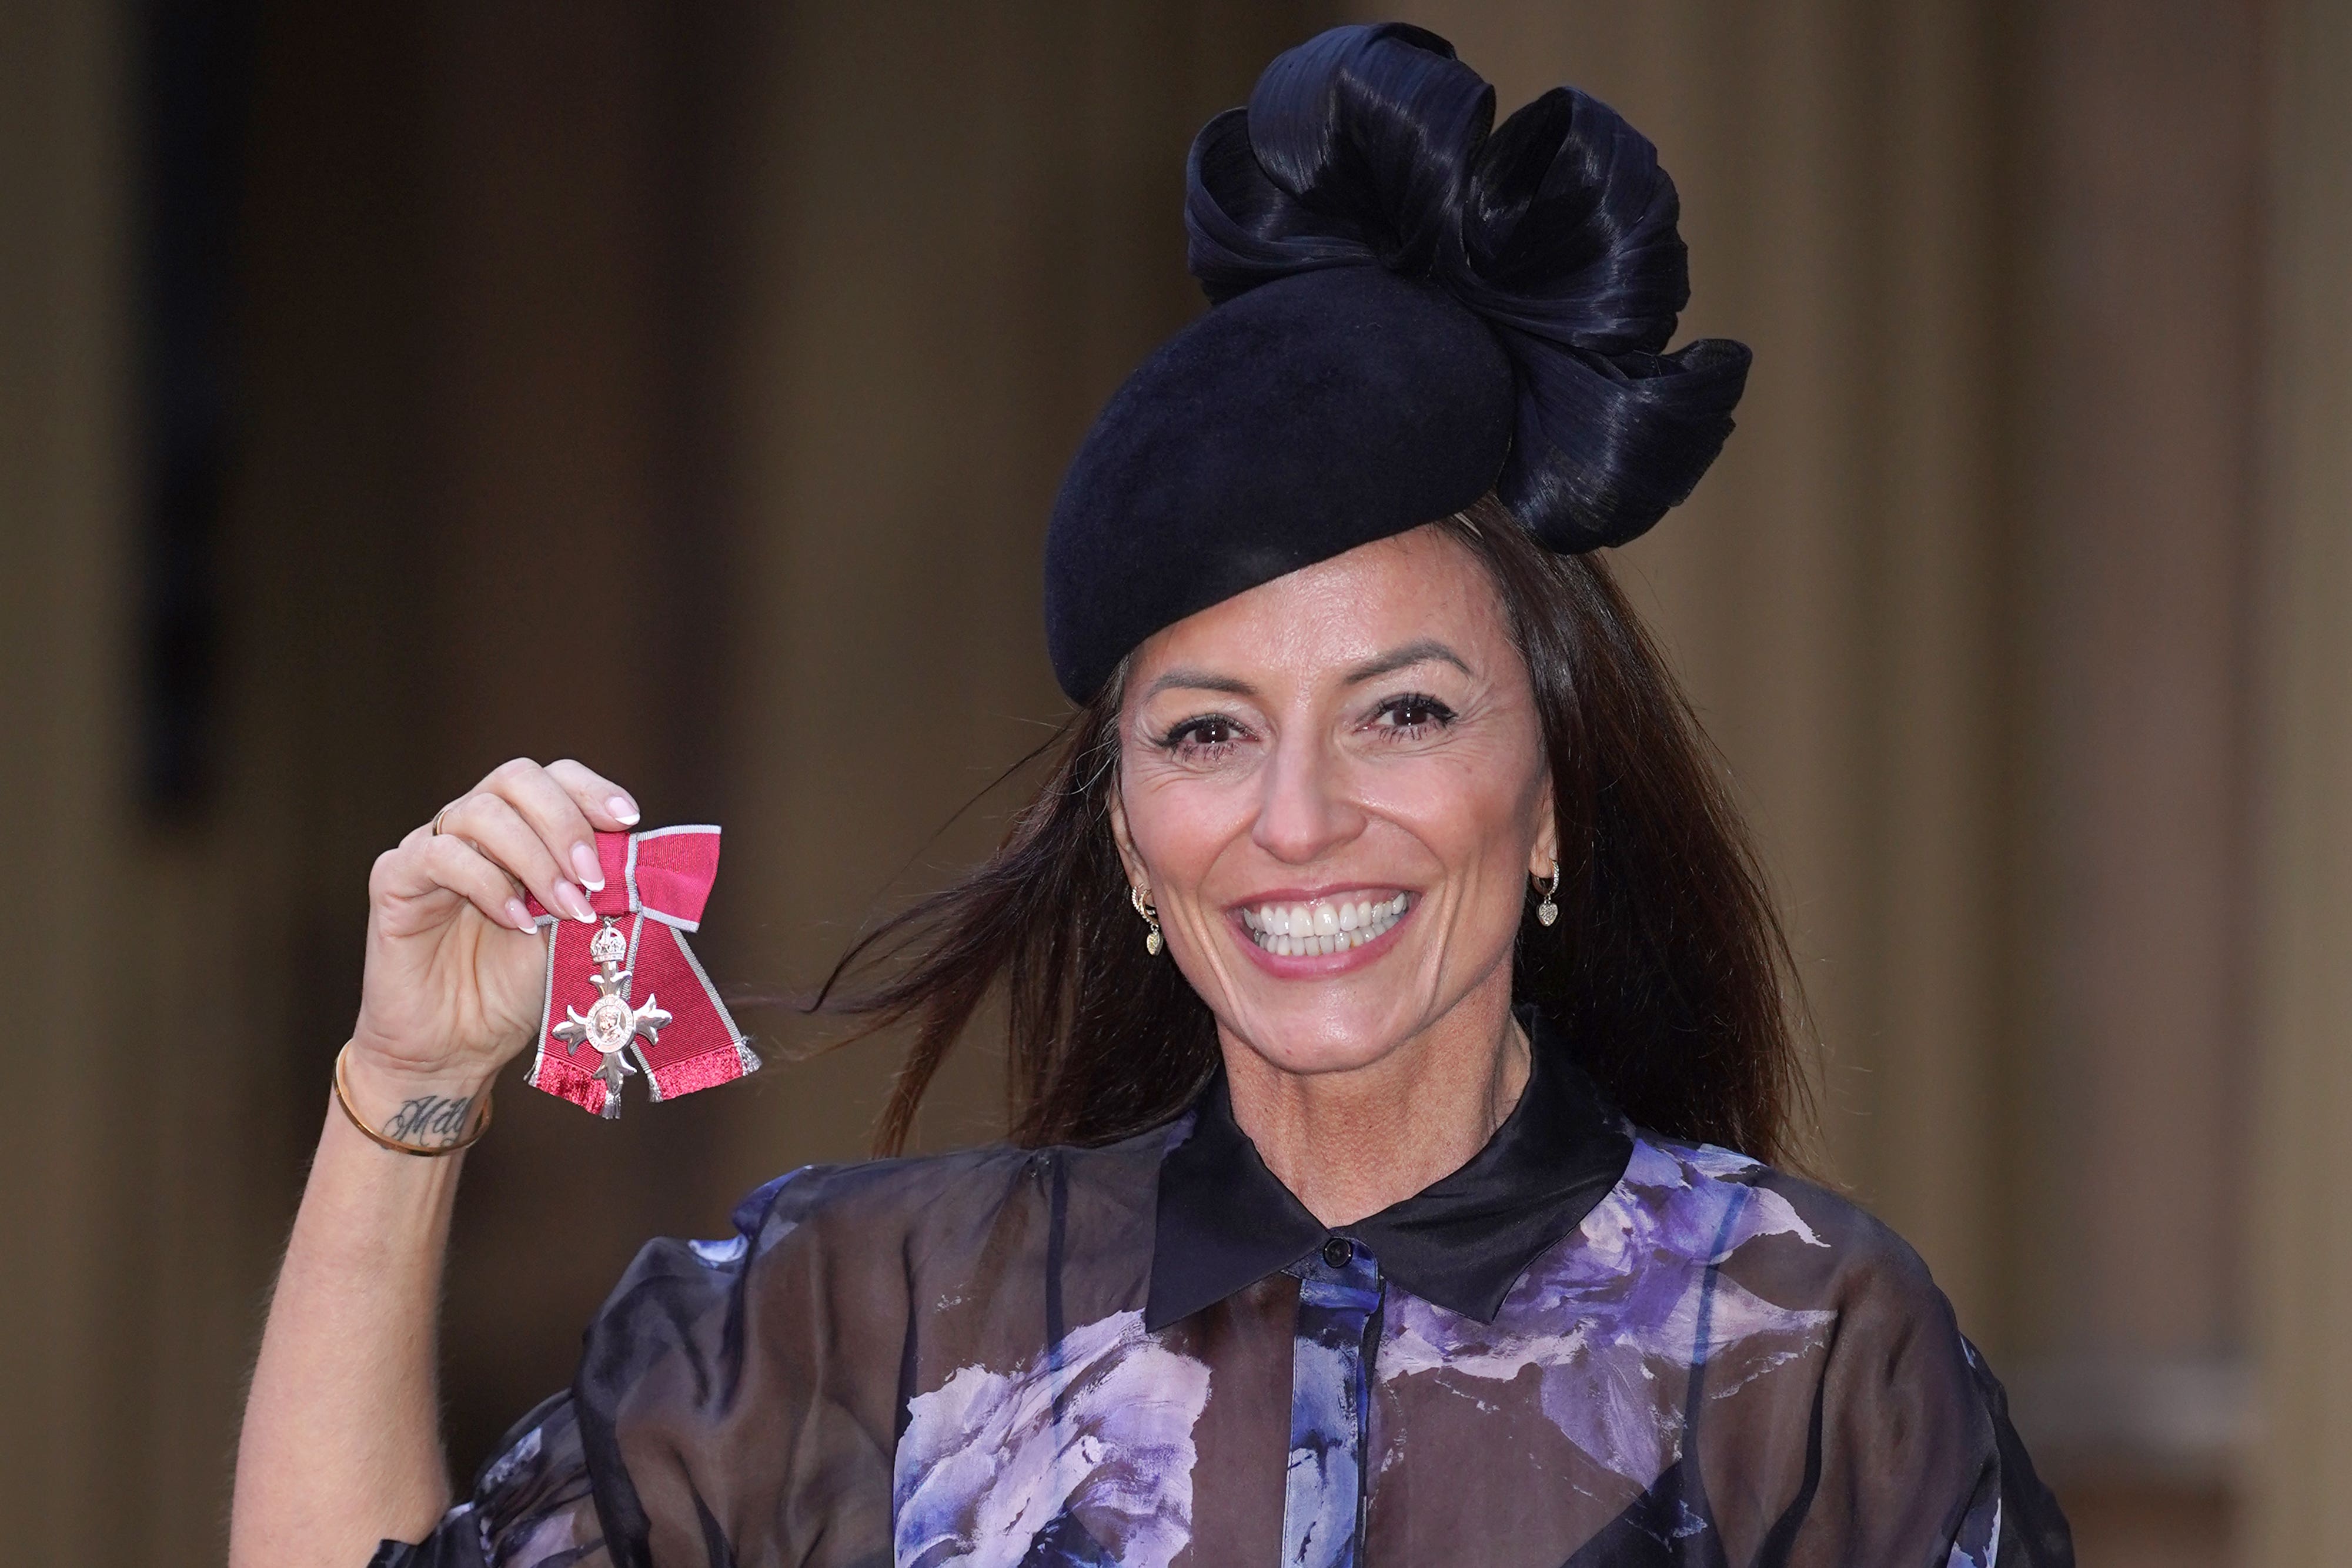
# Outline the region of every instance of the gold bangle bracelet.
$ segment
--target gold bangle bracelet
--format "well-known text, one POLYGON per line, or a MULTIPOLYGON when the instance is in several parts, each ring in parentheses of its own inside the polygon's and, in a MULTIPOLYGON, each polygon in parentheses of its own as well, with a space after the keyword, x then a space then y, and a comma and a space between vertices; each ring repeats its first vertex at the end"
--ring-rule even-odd
POLYGON ((490 1126, 492 1113, 489 1087, 482 1092, 479 1122, 469 1134, 456 1143, 437 1146, 417 1145, 395 1139, 375 1130, 362 1118, 350 1099, 344 1078, 344 1060, 350 1047, 348 1041, 336 1057, 332 1077, 335 1098, 352 1124, 364 1136, 385 1149, 422 1157, 441 1157, 459 1153, 479 1141, 490 1126))

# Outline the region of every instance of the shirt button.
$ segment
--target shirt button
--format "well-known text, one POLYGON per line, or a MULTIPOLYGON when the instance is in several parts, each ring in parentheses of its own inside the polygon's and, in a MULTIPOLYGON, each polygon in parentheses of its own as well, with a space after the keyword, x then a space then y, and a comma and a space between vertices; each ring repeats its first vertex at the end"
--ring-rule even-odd
POLYGON ((1346 1269, 1354 1257, 1353 1244, 1345 1238, 1332 1237, 1322 1246, 1321 1254, 1323 1261, 1333 1270, 1346 1269))

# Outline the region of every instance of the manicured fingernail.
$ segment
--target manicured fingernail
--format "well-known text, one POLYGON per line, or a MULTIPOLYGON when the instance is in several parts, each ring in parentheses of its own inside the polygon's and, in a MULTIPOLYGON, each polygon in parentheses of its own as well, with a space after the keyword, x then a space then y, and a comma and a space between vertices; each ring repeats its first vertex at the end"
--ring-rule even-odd
POLYGON ((559 879, 554 890, 557 903, 573 918, 585 923, 594 923, 594 915, 589 902, 581 890, 569 881, 559 879))
POLYGON ((505 904, 505 913, 509 921, 525 934, 536 934, 536 924, 523 902, 519 899, 509 899, 505 904))
POLYGON ((590 844, 580 843, 573 846, 571 852, 573 865, 583 883, 589 889, 601 890, 605 884, 597 853, 590 844))
POLYGON ((625 825, 634 825, 639 821, 640 813, 635 802, 625 795, 616 795, 608 800, 607 807, 614 818, 625 825))

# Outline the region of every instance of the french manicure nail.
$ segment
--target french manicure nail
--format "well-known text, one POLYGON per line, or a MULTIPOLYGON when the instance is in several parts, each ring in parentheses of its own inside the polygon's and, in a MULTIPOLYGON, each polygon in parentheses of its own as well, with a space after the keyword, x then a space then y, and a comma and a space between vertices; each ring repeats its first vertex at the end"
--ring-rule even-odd
POLYGON ((505 912, 509 921, 525 934, 536 934, 536 922, 521 900, 509 898, 505 906, 505 912))
POLYGON ((590 844, 582 843, 572 846, 572 860, 583 883, 589 889, 601 890, 605 884, 597 853, 590 844))
POLYGON ((557 901, 575 919, 591 924, 594 922, 593 908, 581 890, 568 880, 559 879, 554 890, 557 901))
POLYGON ((626 796, 617 795, 608 800, 607 806, 612 815, 624 824, 633 826, 639 821, 640 813, 635 803, 626 796))

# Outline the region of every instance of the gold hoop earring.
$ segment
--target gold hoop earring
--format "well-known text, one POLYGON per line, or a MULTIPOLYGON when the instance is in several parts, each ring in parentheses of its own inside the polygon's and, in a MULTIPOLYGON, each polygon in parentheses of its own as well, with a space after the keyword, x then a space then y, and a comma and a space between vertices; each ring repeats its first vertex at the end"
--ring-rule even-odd
POLYGON ((1545 927, 1553 926, 1559 915, 1556 895, 1561 882, 1561 872, 1559 861, 1554 858, 1550 881, 1536 911, 1539 925, 1545 927))
POLYGON ((1148 930, 1145 945, 1148 956, 1157 956, 1162 949, 1163 942, 1155 907, 1141 888, 1130 886, 1130 901, 1136 911, 1147 923, 1148 930))

